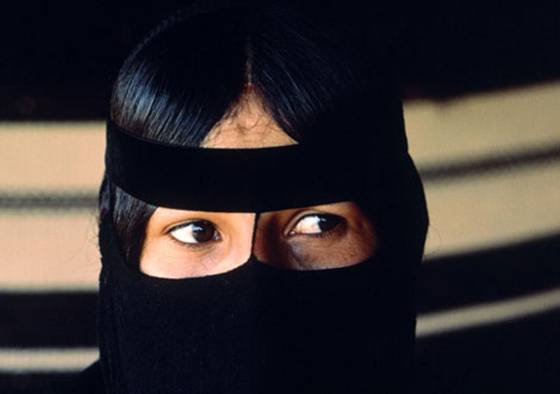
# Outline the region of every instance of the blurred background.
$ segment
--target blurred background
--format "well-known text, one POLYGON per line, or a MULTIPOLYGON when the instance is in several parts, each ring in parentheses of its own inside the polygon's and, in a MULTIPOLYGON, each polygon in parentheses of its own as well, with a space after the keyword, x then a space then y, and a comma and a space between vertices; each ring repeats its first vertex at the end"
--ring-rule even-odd
MULTIPOLYGON (((520 4, 474 1, 460 3, 428 1, 412 6, 398 4, 365 11, 355 7, 342 10, 383 25, 396 42, 394 55, 405 101, 405 117, 411 153, 419 168, 426 190, 431 221, 426 252, 418 283, 417 372, 418 393, 560 392, 560 7, 557 1, 520 4)), ((68 379, 97 359, 95 316, 99 255, 97 250, 96 197, 103 168, 104 124, 111 84, 124 57, 153 24, 186 1, 115 3, 86 0, 79 2, 31 2, 3 7, 0 48, 0 388, 23 388, 52 379, 68 379)), ((322 2, 320 6, 310 1, 309 8, 315 12, 338 7, 334 2, 322 2)))

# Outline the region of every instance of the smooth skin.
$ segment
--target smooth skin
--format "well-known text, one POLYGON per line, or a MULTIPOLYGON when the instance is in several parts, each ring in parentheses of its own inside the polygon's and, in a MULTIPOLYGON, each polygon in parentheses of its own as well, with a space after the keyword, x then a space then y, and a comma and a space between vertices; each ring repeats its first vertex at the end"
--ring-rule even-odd
MULTIPOLYGON (((252 250, 259 261, 284 268, 300 270, 312 270, 343 267, 356 264, 372 256, 377 248, 377 237, 374 226, 356 203, 350 201, 261 213, 255 225, 256 213, 213 212, 181 210, 158 207, 148 221, 145 240, 140 258, 140 270, 148 275, 165 278, 180 278, 204 276, 226 272, 239 266, 249 259, 252 250)), ((201 145, 210 148, 257 148, 297 144, 294 140, 284 132, 264 110, 249 88, 231 117, 217 124, 201 145)))

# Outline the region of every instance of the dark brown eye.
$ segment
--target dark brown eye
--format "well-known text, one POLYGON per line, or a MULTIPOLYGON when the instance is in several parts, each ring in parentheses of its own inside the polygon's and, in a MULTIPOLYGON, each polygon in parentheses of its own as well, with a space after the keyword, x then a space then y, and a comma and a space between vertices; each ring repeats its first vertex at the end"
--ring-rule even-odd
POLYGON ((190 244, 198 244, 220 239, 219 234, 215 227, 211 222, 204 220, 199 220, 182 224, 172 229, 169 233, 177 240, 183 243, 190 244))
POLYGON ((343 219, 339 216, 331 214, 311 214, 303 217, 299 220, 289 234, 290 235, 304 234, 305 235, 315 235, 330 231, 332 229, 338 225, 343 219))

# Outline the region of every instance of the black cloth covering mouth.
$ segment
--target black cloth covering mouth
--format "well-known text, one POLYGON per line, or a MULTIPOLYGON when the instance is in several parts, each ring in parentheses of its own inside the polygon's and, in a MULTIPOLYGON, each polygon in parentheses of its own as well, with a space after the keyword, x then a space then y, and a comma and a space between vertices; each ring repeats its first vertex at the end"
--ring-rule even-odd
POLYGON ((110 393, 257 393, 320 392, 324 393, 367 392, 382 387, 389 392, 402 392, 409 382, 398 377, 410 376, 415 320, 409 289, 414 278, 398 268, 402 263, 380 253, 353 266, 313 271, 296 271, 274 267, 259 261, 252 255, 243 265, 224 273, 196 278, 170 279, 151 277, 131 268, 122 260, 117 239, 109 221, 101 229, 103 252, 103 267, 101 278, 99 323, 101 360, 110 393))

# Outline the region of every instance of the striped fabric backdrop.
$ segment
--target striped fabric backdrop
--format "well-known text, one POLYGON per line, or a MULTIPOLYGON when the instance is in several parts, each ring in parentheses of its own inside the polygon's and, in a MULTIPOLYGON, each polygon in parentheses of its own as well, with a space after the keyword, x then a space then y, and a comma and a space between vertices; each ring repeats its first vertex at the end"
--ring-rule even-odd
MULTIPOLYGON (((519 382, 544 382, 559 373, 560 295, 560 83, 551 83, 505 91, 474 95, 443 102, 415 101, 405 103, 405 116, 411 152, 420 170, 426 189, 431 221, 426 252, 418 287, 418 377, 427 392, 482 392, 479 387, 492 387, 502 392, 520 389, 519 382), (521 369, 524 375, 517 380, 510 377, 521 369)), ((97 359, 95 324, 97 278, 100 267, 96 235, 96 195, 103 168, 104 124, 100 122, 0 123, 0 388, 24 387, 56 377, 64 377, 81 370, 97 359)))

